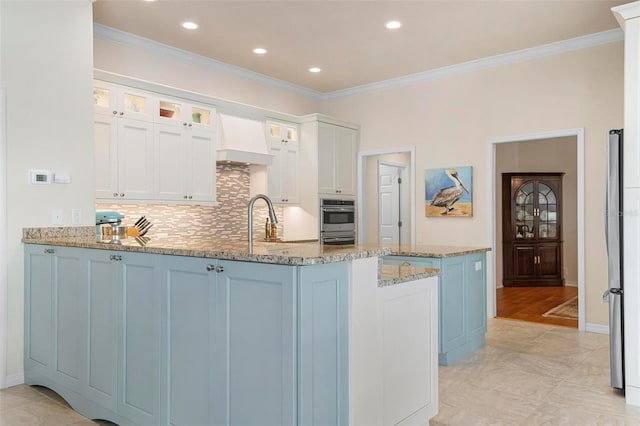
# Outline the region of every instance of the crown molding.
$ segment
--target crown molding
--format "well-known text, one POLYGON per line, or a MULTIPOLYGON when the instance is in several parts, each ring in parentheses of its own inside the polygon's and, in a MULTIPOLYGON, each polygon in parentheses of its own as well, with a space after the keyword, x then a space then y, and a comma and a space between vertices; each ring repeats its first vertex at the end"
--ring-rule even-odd
POLYGON ((115 42, 121 44, 143 49, 160 55, 172 57, 186 63, 189 63, 261 83, 296 93, 305 96, 320 100, 322 93, 317 91, 300 86, 239 67, 232 65, 188 51, 170 46, 142 37, 106 26, 94 23, 93 28, 93 33, 94 37, 115 42))
POLYGON ((445 77, 458 74, 470 72, 498 66, 516 63, 572 51, 625 40, 622 29, 613 29, 601 32, 557 42, 475 60, 400 77, 323 94, 321 100, 329 100, 351 96, 373 91, 378 91, 445 77))
POLYGON ((191 52, 170 46, 129 33, 99 24, 94 24, 94 37, 147 50, 162 55, 166 55, 182 61, 247 79, 293 92, 320 101, 324 101, 347 97, 374 91, 379 91, 393 88, 498 66, 516 63, 615 42, 624 41, 624 32, 620 29, 614 29, 539 46, 489 57, 377 82, 331 92, 323 93, 287 82, 236 66, 232 65, 191 52))

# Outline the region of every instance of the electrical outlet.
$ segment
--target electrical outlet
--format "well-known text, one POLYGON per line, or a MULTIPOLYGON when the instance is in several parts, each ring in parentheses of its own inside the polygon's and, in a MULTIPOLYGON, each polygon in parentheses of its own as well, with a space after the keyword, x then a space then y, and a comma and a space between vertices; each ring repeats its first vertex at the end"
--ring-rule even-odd
POLYGON ((81 210, 79 209, 72 209, 71 214, 71 221, 73 225, 77 225, 81 224, 82 219, 81 214, 81 210))
POLYGON ((53 209, 52 212, 52 224, 55 225, 62 225, 63 223, 63 210, 61 209, 53 209))
POLYGON ((482 270, 482 262, 480 261, 476 261, 475 264, 475 270, 478 271, 482 270))

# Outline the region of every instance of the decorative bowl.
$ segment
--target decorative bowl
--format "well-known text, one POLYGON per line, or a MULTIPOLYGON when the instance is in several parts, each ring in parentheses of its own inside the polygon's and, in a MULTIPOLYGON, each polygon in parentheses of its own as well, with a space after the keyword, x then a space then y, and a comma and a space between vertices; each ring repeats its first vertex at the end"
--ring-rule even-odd
POLYGON ((171 118, 173 115, 175 111, 169 109, 161 108, 160 109, 160 116, 165 117, 171 118))

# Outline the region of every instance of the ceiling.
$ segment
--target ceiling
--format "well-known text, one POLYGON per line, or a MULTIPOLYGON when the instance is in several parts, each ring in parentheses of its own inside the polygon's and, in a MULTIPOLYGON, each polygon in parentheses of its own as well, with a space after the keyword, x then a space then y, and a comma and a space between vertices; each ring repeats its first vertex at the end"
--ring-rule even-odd
POLYGON ((627 0, 528 0, 495 1, 489 0, 355 1, 333 0, 314 1, 172 0, 147 1, 137 0, 98 0, 93 3, 94 22, 227 63, 296 85, 323 93, 327 93, 413 74, 595 33, 619 28, 610 7, 630 2, 627 0), (384 25, 389 20, 400 20, 404 26, 396 30, 387 30, 384 25), (180 24, 187 20, 200 24, 198 30, 184 30, 180 24), (251 51, 257 47, 265 47, 269 53, 257 56, 251 51), (310 73, 308 69, 314 66, 321 68, 319 73, 310 73))

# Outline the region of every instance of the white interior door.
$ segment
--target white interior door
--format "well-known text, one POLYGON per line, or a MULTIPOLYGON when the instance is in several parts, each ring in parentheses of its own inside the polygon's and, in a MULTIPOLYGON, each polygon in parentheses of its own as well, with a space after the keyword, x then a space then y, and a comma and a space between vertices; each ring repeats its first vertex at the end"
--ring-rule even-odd
POLYGON ((407 209, 402 207, 402 203, 406 204, 407 200, 401 198, 406 197, 406 189, 407 182, 406 175, 406 167, 388 164, 379 163, 378 170, 378 238, 380 243, 395 244, 407 244, 407 209))

